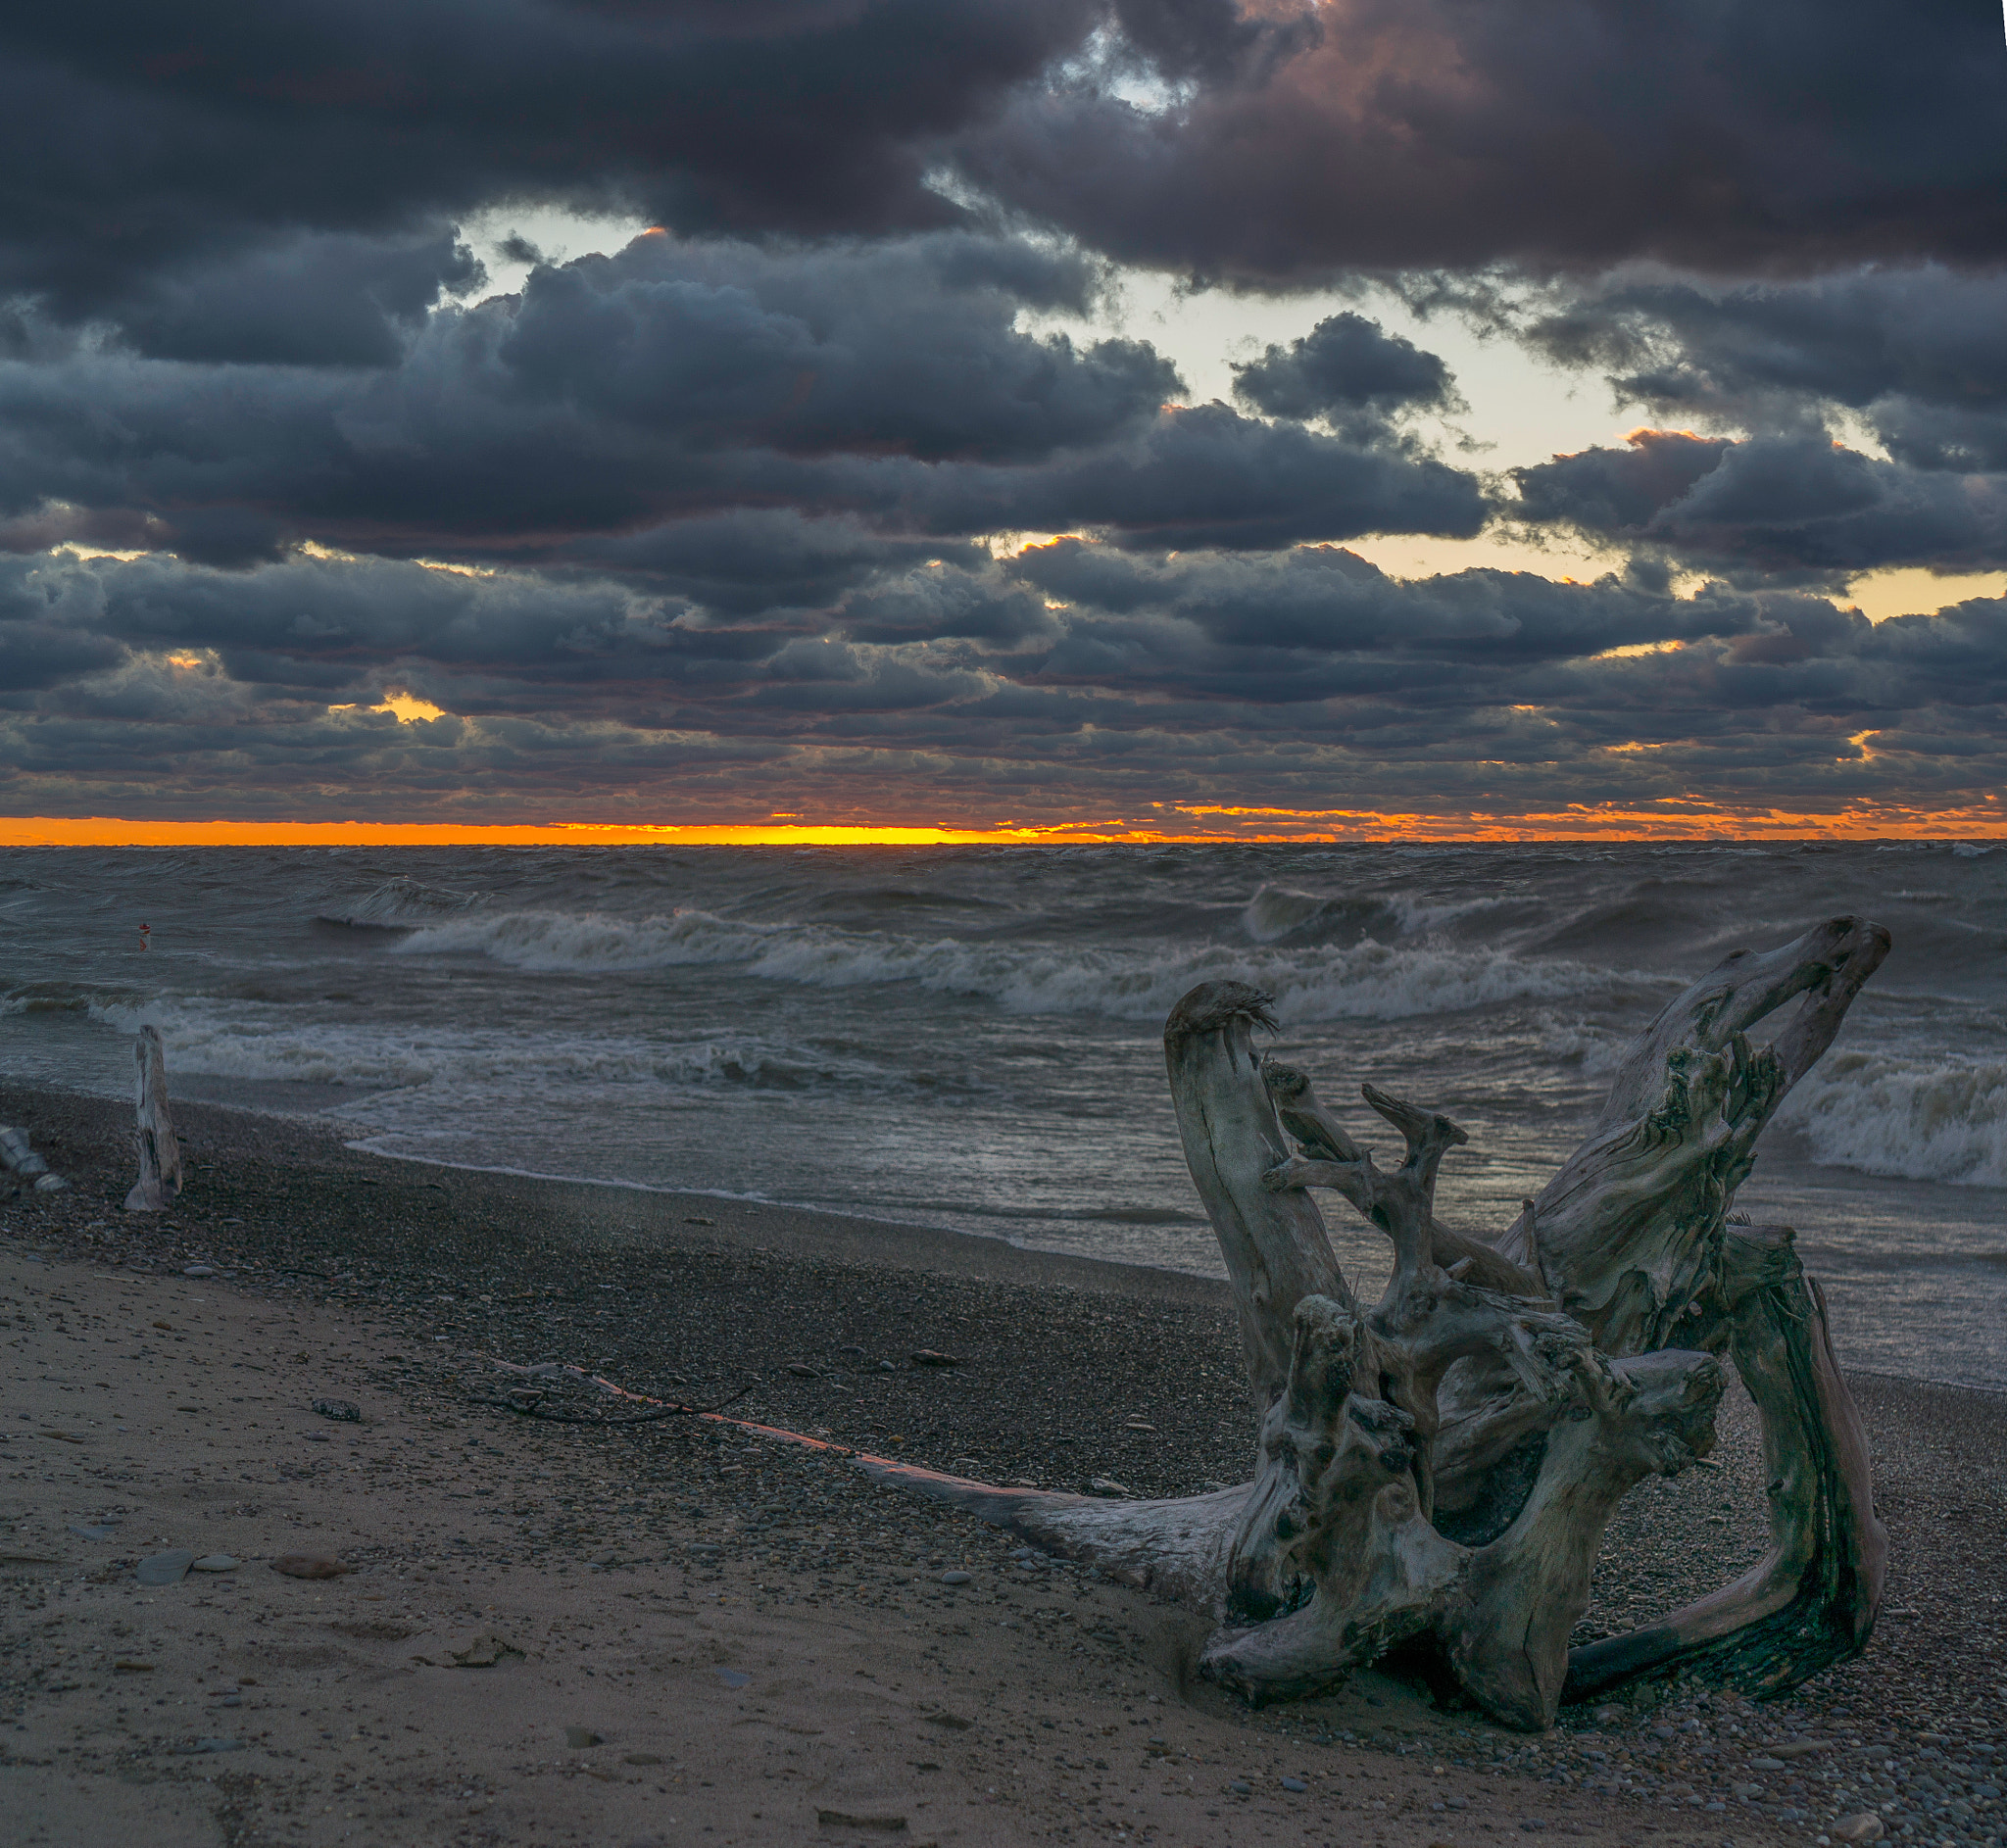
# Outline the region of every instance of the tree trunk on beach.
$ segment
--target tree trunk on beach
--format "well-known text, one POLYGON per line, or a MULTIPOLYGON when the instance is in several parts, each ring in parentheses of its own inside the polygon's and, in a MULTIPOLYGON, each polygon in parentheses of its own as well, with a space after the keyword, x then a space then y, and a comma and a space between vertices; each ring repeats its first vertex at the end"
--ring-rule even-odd
POLYGON ((157 1029, 150 1025, 141 1028, 135 1042, 135 1134, 140 1175, 124 1203, 125 1211, 160 1211, 171 1204, 182 1187, 182 1173, 177 1140, 169 1103, 162 1038, 157 1029))
POLYGON ((1433 1212, 1438 1166, 1467 1136, 1445 1118, 1364 1087, 1365 1100, 1403 1137, 1400 1165, 1383 1171, 1319 1101, 1306 1076, 1259 1055, 1254 1033, 1273 1025, 1265 997, 1239 982, 1204 983, 1177 1003, 1164 1030, 1170 1085, 1189 1167, 1219 1240, 1237 1309, 1257 1437, 1252 1483, 1194 1498, 1119 1501, 982 1484, 875 1459, 864 1467, 1210 1613, 1219 1627, 1200 1654, 1200 1671, 1255 1702, 1313 1694, 1403 1642, 1431 1648, 1481 1708, 1514 1726, 1545 1727, 1561 1702, 1686 1667, 1761 1693, 1783 1689, 1864 1646, 1880 1599, 1886 1537, 1873 1511, 1864 1436, 1828 1340, 1823 1296, 1798 1266, 1788 1229, 1729 1225, 1728 1214, 1764 1124, 1826 1048, 1890 941, 1878 925, 1841 917, 1765 955, 1738 952, 1673 1001, 1633 1045, 1590 1138, 1494 1242, 1443 1227, 1433 1212), (1621 1497, 1647 1475, 1675 1476, 1711 1448, 1727 1355, 1761 1410, 1772 1519, 1772 1549, 1744 1578, 1657 1625, 1570 1652, 1604 1528, 1621 1497), (1376 1304, 1361 1305, 1338 1264, 1310 1188, 1334 1190, 1393 1240, 1395 1271, 1376 1304), (1749 1032, 1795 1001, 1769 1044, 1752 1046, 1749 1032))

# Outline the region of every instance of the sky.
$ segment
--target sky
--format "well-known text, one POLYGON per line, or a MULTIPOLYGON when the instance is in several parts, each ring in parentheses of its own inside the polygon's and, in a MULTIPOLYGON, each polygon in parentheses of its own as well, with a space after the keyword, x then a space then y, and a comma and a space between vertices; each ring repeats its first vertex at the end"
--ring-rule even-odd
POLYGON ((2007 834, 2007 52, 1997 9, 1947 0, 212 0, 174 7, 88 0, 0 18, 0 840, 1021 841, 2007 834))

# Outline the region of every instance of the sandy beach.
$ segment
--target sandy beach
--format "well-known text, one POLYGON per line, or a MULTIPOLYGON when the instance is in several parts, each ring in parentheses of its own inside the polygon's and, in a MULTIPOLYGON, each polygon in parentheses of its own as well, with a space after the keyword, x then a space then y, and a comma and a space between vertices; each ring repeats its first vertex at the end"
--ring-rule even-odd
MULTIPOLYGON (((1249 1429, 1224 1289, 1199 1278, 1021 1251, 1000 1242, 795 1210, 397 1163, 345 1149, 327 1124, 183 1106, 188 1191, 169 1214, 125 1215, 129 1115, 99 1099, 0 1086, 0 1121, 23 1124, 72 1189, 0 1208, 0 1288, 9 1317, 4 1412, 4 1807, 22 1843, 594 1843, 1117 1840, 1468 1845, 1544 1831, 1614 1843, 1816 1841, 1836 1818, 1873 1810, 1896 1838, 1996 1842, 2007 1685, 1998 1546, 2007 1524, 2007 1400, 1857 1376, 1894 1552, 1887 1613, 1867 1655, 1766 1706, 1684 1686, 1646 1688, 1527 1739, 1393 1674, 1361 1674, 1336 1696, 1253 1713, 1192 1675, 1199 1620, 860 1476, 844 1446, 998 1480, 1178 1493, 1244 1478, 1249 1429), (603 1430, 525 1418, 491 1401, 551 1363, 833 1443, 822 1450, 694 1417, 603 1430), (135 1568, 173 1549, 236 1564, 143 1585, 135 1568), (336 1560, 341 1576, 298 1579, 272 1568, 283 1557, 336 1560), (316 1399, 353 1403, 358 1421, 317 1415, 316 1399)), ((1728 1578, 1761 1549, 1762 1467, 1745 1403, 1730 1402, 1717 1473, 1640 1489, 1613 1524, 1583 1635, 1623 1627, 1728 1578)), ((534 1383, 579 1415, 619 1416, 622 1401, 575 1374, 543 1372, 534 1383)))

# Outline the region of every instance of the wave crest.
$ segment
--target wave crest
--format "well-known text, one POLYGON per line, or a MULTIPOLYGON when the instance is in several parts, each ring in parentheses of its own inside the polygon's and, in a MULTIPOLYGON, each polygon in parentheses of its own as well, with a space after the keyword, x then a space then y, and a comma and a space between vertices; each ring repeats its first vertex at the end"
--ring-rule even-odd
POLYGON ((1382 1019, 1447 1013, 1505 1000, 1570 998, 1633 981, 1577 961, 1521 958, 1498 950, 1426 943, 1391 946, 1368 940, 1345 948, 1250 948, 1226 945, 1050 948, 729 920, 692 909, 635 920, 600 913, 519 912, 465 917, 416 932, 396 947, 401 954, 476 953, 532 973, 604 973, 695 964, 737 964, 754 977, 831 989, 910 983, 924 990, 984 997, 1012 1012, 1084 1014, 1133 1020, 1160 1020, 1183 994, 1202 979, 1249 981, 1275 997, 1282 1016, 1289 1020, 1382 1019))
POLYGON ((1852 1052, 1832 1055, 1794 1089, 1779 1118, 1805 1134, 1816 1161, 1883 1176, 1972 1186, 2007 1187, 2007 1062, 1982 1060, 1925 1060, 1852 1052))
POLYGON ((317 914, 318 922, 363 930, 411 930, 465 910, 478 902, 480 895, 428 886, 401 874, 387 881, 343 908, 317 914))

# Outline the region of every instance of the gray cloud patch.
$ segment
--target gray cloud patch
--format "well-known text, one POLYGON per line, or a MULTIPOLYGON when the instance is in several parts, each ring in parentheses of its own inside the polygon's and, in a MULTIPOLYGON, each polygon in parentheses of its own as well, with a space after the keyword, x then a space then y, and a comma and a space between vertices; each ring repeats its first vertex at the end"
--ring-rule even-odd
POLYGON ((1691 563, 1784 580, 1841 582, 1865 571, 1895 565, 1919 565, 1946 572, 2007 563, 2007 475, 1954 475, 1877 459, 1835 443, 1822 432, 1735 442, 1683 432, 1640 431, 1623 451, 1599 448, 1511 471, 1521 490, 1520 512, 1529 520, 1565 522, 1599 538, 1657 546, 1691 563))
POLYGON ((172 758, 182 798, 224 788, 224 759, 300 812, 377 812, 441 780, 464 787, 506 767, 515 812, 575 811, 663 764, 725 766, 710 800, 735 813, 808 773, 831 804, 980 801, 980 789, 1023 782, 1062 809, 1133 800, 1256 800, 1322 807, 1375 800, 1552 805, 1591 788, 1631 801, 1666 794, 1790 802, 1982 791, 2007 767, 1999 742, 2007 683, 2007 602, 1983 600, 1877 626, 1808 594, 1713 589, 1681 599, 1611 579, 1581 585, 1488 569, 1403 583, 1340 548, 1149 556, 1071 539, 994 561, 881 562, 816 608, 795 606, 763 621, 570 568, 471 573, 381 560, 302 559, 225 572, 159 559, 0 562, 0 771, 14 801, 106 808, 139 767, 172 758), (446 708, 446 719, 407 725, 368 709, 387 686, 409 689, 446 708))

